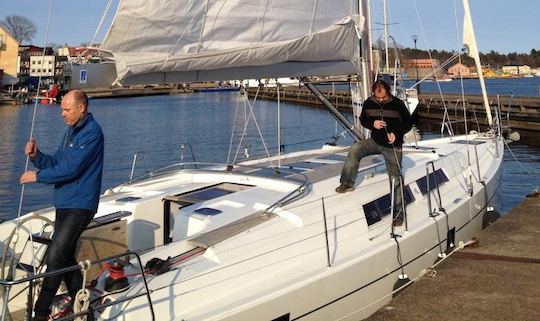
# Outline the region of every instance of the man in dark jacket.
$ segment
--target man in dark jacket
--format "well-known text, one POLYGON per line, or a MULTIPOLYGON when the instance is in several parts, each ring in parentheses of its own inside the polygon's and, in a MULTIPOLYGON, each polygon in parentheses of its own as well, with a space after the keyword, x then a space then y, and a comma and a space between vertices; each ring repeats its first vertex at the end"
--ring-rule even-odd
POLYGON ((382 80, 377 80, 372 87, 373 95, 364 102, 361 115, 361 124, 371 131, 371 138, 355 142, 350 149, 341 174, 340 183, 335 192, 342 193, 354 190, 354 186, 358 171, 360 160, 365 156, 376 154, 382 154, 385 160, 391 186, 394 181, 394 225, 398 226, 403 224, 401 185, 401 166, 403 137, 412 127, 411 116, 405 104, 399 99, 391 95, 389 85, 382 80))
MULTIPOLYGON (((82 233, 97 211, 101 186, 103 164, 104 140, 101 128, 88 111, 88 99, 85 93, 79 90, 73 90, 66 94, 62 100, 61 107, 63 120, 69 126, 56 152, 50 155, 41 152, 33 138, 26 144, 25 151, 39 171, 26 171, 20 178, 20 184, 38 182, 48 184, 54 184, 54 205, 56 209, 55 225, 51 243, 48 248, 45 258, 48 272, 77 264, 75 257, 76 244, 82 233)), ((45 278, 35 306, 35 315, 34 320, 47 320, 50 312, 50 306, 63 278, 73 301, 77 292, 82 286, 82 276, 80 271, 76 271, 45 278)))

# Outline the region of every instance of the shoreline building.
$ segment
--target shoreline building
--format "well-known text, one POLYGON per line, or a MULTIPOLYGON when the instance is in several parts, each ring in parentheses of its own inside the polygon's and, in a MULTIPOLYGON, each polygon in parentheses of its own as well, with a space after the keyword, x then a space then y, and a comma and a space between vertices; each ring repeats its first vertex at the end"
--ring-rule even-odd
POLYGON ((472 76, 472 72, 471 68, 461 63, 457 63, 448 68, 448 75, 453 78, 458 78, 462 77, 464 78, 468 78, 472 76))
POLYGON ((0 70, 2 70, 2 76, 0 79, 0 91, 4 85, 15 85, 18 81, 17 75, 18 67, 18 62, 19 44, 17 40, 8 32, 0 26, 0 70))
POLYGON ((421 79, 425 77, 434 78, 434 77, 441 78, 444 76, 444 70, 438 70, 436 69, 440 66, 440 62, 438 59, 420 58, 414 58, 410 59, 403 60, 403 67, 409 79, 421 79), (435 75, 434 70, 436 70, 435 75))

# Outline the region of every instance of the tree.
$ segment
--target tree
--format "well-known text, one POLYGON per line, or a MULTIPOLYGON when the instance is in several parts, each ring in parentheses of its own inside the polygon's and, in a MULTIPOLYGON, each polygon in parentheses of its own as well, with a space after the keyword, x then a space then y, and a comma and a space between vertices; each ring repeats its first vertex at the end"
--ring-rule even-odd
POLYGON ((6 29, 20 44, 26 41, 31 41, 34 36, 35 36, 37 29, 34 23, 29 19, 23 16, 15 15, 7 15, 4 20, 0 21, 0 25, 6 29))

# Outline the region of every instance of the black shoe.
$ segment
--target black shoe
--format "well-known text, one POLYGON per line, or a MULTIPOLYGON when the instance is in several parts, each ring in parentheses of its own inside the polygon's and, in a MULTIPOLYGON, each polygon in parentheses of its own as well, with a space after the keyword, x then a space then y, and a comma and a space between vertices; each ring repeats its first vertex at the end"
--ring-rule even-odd
POLYGON ((394 218, 393 219, 393 226, 398 227, 403 225, 404 221, 404 219, 402 215, 400 215, 394 218))
POLYGON ((341 184, 334 190, 338 193, 344 193, 355 190, 353 186, 349 186, 344 184, 341 184))

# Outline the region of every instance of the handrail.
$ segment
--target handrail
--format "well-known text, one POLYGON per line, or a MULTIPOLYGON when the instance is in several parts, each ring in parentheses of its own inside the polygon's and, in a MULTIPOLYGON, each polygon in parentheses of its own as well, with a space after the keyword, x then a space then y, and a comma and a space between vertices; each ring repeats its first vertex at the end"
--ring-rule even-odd
POLYGON ((426 179, 427 189, 429 213, 427 214, 430 216, 435 216, 433 215, 435 211, 435 210, 432 211, 430 180, 430 174, 429 167, 431 166, 434 182, 435 180, 435 187, 438 197, 438 202, 439 210, 445 211, 442 205, 442 200, 440 192, 439 187, 435 173, 436 172, 434 164, 435 161, 430 161, 426 163, 426 179))
POLYGON ((134 153, 133 154, 133 159, 130 173, 129 178, 129 182, 132 182, 134 173, 135 167, 137 160, 139 152, 140 153, 144 155, 144 170, 145 174, 148 173, 147 164, 146 152, 144 151, 139 151, 134 153))
MULTIPOLYGON (((145 292, 125 297, 125 298, 102 304, 92 307, 95 310, 97 310, 128 301, 132 299, 146 295, 153 320, 155 320, 155 315, 150 294, 150 292, 140 256, 137 252, 132 251, 128 251, 123 253, 96 260, 90 262, 91 265, 97 264, 114 259, 122 257, 127 257, 134 255, 138 261, 139 267, 145 288, 145 292)), ((66 273, 82 269, 80 265, 72 266, 40 274, 30 276, 16 280, 0 280, 0 286, 9 287, 27 282, 28 282, 31 287, 34 280, 66 273)), ((79 312, 58 320, 72 320, 79 316, 91 313, 92 309, 79 312)), ((30 320, 31 316, 27 315, 27 320, 30 320)), ((2 303, 7 306, 8 302, 2 303)), ((32 301, 27 303, 33 305, 32 301)))
MULTIPOLYGON (((184 161, 184 151, 186 146, 188 146, 190 150, 191 154, 192 161, 195 163, 196 163, 193 147, 190 143, 184 143, 180 144, 180 152, 181 150, 180 159, 180 163, 183 163, 184 161)), ((196 166, 195 164, 195 168, 197 168, 196 166)))

